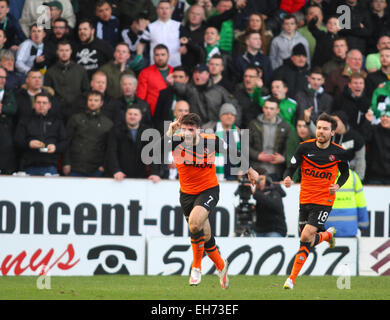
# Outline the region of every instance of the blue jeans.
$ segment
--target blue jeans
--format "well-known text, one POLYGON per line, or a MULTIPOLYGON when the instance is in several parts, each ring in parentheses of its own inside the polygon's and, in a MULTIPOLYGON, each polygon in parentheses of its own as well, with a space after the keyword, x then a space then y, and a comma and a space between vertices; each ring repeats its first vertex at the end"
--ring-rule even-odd
POLYGON ((83 173, 75 171, 71 171, 69 175, 69 176, 76 177, 103 177, 103 172, 96 170, 96 171, 89 173, 83 173))
POLYGON ((261 233, 257 233, 256 231, 256 236, 259 237, 283 237, 280 233, 276 232, 271 232, 261 233))
POLYGON ((25 172, 30 175, 35 176, 54 175, 58 175, 58 172, 56 167, 54 166, 43 166, 41 167, 30 167, 25 169, 25 172))

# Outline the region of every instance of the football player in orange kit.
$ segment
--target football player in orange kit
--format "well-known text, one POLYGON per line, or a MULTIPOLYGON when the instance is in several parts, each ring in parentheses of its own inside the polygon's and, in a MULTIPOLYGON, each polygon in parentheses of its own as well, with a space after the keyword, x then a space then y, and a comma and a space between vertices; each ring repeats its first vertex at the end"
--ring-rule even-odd
MULTIPOLYGON (((218 272, 220 283, 223 289, 229 288, 229 280, 227 276, 228 262, 222 259, 216 246, 214 236, 212 235, 208 216, 215 208, 219 199, 219 186, 214 162, 216 152, 221 153, 225 151, 223 141, 213 134, 204 134, 200 132, 201 119, 197 114, 191 113, 181 117, 176 121, 171 123, 166 134, 171 139, 174 161, 177 167, 180 185, 180 202, 189 226, 193 255, 193 261, 189 283, 190 285, 195 286, 201 282, 201 262, 205 251, 206 253, 214 263, 218 272)), ((254 185, 258 178, 258 173, 250 167, 247 172, 249 180, 254 185)), ((242 161, 248 164, 248 160, 241 158, 241 167, 243 167, 242 161)))
POLYGON ((316 138, 304 141, 300 144, 290 162, 290 166, 286 171, 283 183, 287 188, 291 186, 292 182, 291 178, 298 167, 300 167, 301 177, 300 195, 299 230, 301 234, 300 241, 300 249, 296 255, 292 270, 284 285, 284 289, 293 289, 296 279, 310 252, 310 248, 317 245, 323 241, 327 241, 332 249, 335 245, 334 235, 337 230, 332 226, 325 231, 324 225, 328 217, 335 199, 335 192, 347 181, 349 174, 349 166, 346 160, 346 151, 340 146, 330 141, 335 133, 337 123, 329 114, 323 113, 318 118, 316 124, 316 138), (341 175, 336 181, 339 170, 341 175))

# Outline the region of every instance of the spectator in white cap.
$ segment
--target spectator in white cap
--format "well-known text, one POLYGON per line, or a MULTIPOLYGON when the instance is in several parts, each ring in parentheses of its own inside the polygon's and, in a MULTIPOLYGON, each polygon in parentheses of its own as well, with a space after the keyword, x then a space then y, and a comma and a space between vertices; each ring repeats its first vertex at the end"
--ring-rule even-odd
MULTIPOLYGON (((239 128, 235 124, 237 113, 236 107, 230 103, 224 103, 221 107, 219 114, 219 121, 211 121, 207 123, 202 127, 205 129, 206 133, 211 132, 215 133, 216 136, 221 139, 226 143, 226 146, 233 144, 234 149, 240 150, 240 139, 239 128)), ((216 154, 215 159, 215 163, 217 174, 219 181, 230 180, 236 180, 238 176, 233 176, 230 169, 236 165, 230 162, 229 151, 226 155, 219 153, 216 154)))
MULTIPOLYGON (((30 35, 29 34, 29 28, 33 23, 37 23, 42 20, 40 17, 42 18, 43 16, 47 18, 50 11, 49 7, 54 7, 51 10, 59 9, 62 5, 63 10, 61 10, 61 17, 67 20, 70 27, 74 28, 76 24, 76 18, 73 9, 71 1, 69 0, 50 1, 44 0, 26 0, 23 9, 21 17, 19 21, 21 27, 26 36, 30 35), (60 2, 61 6, 56 4, 55 7, 50 2, 60 2), (46 13, 43 6, 47 6, 47 11, 46 13), (47 4, 50 3, 50 5, 47 4)), ((45 29, 49 27, 51 21, 45 21, 44 18, 42 22, 45 24, 45 29)))

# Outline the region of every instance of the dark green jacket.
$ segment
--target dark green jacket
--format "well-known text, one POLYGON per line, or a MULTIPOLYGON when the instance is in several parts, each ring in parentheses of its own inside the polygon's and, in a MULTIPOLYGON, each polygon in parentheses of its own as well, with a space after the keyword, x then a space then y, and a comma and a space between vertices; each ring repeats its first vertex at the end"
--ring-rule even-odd
POLYGON ((106 153, 109 133, 113 125, 111 120, 100 112, 94 112, 86 111, 84 112, 75 114, 69 120, 66 128, 68 139, 68 149, 63 160, 63 165, 71 165, 71 170, 87 174, 95 171, 104 164, 106 153))
POLYGON ((71 62, 66 65, 58 62, 50 68, 49 68, 45 76, 44 84, 54 89, 55 91, 55 97, 58 101, 60 105, 62 113, 66 116, 70 116, 70 112, 74 98, 89 90, 89 79, 86 70, 81 65, 71 62))
POLYGON ((7 122, 7 124, 12 127, 17 124, 15 123, 14 123, 13 119, 16 114, 18 109, 18 105, 17 104, 16 99, 12 91, 10 90, 5 89, 4 95, 2 101, 1 100, 2 105, 2 109, 0 115, 3 120, 7 122))
POLYGON ((106 94, 116 99, 120 98, 122 94, 121 90, 120 79, 122 75, 126 74, 136 76, 133 70, 127 68, 122 72, 121 73, 120 66, 115 64, 113 60, 106 64, 101 67, 99 71, 101 71, 105 73, 107 77, 107 89, 106 94))

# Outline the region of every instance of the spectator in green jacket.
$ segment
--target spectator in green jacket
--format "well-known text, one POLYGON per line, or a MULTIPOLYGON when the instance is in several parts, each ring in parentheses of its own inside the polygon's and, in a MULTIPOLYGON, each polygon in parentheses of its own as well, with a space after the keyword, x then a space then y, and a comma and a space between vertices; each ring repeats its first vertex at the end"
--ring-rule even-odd
POLYGON ((288 87, 286 83, 283 79, 277 78, 272 81, 271 86, 271 95, 261 97, 262 88, 256 87, 254 94, 254 100, 259 103, 262 108, 265 103, 265 101, 272 97, 279 100, 279 105, 280 111, 279 115, 284 121, 288 123, 293 131, 295 130, 295 125, 297 109, 297 105, 296 101, 292 99, 287 96, 288 92, 288 87))
POLYGON ((92 91, 88 93, 87 103, 87 107, 85 111, 73 115, 67 124, 66 130, 67 132, 69 147, 63 158, 63 172, 65 175, 81 177, 102 177, 104 173, 104 164, 106 153, 109 133, 114 123, 100 111, 103 105, 103 95, 97 91, 92 91))
POLYGON ((101 67, 100 71, 104 72, 107 77, 107 94, 112 97, 116 99, 121 96, 121 92, 120 79, 122 75, 126 74, 135 76, 134 70, 127 68, 126 64, 130 57, 130 51, 129 47, 126 43, 122 42, 117 45, 114 52, 114 59, 109 62, 101 67))
POLYGON ((86 70, 82 66, 72 61, 71 62, 72 50, 71 44, 66 40, 59 42, 57 48, 57 54, 58 60, 56 64, 48 69, 44 79, 44 85, 53 88, 55 91, 55 97, 58 101, 60 105, 62 115, 63 115, 65 122, 69 119, 72 113, 74 97, 78 96, 89 90, 89 79, 86 70))
POLYGON ((381 115, 381 111, 383 111, 387 108, 385 107, 390 104, 390 81, 387 81, 384 86, 381 87, 374 90, 374 91, 371 102, 371 109, 375 118, 376 119, 373 119, 374 123, 379 123, 379 120, 381 115))

